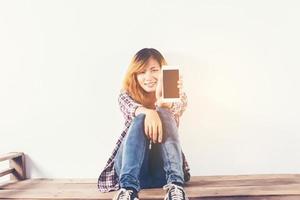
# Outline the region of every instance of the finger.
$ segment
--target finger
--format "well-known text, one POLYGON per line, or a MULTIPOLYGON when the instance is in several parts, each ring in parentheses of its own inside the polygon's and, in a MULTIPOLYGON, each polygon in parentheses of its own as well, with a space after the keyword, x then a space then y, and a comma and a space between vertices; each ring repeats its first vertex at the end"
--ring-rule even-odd
POLYGON ((177 82, 178 86, 178 88, 182 88, 183 83, 182 80, 178 80, 177 82))
POLYGON ((153 132, 151 124, 149 127, 149 139, 152 140, 154 139, 152 139, 153 137, 153 132))
POLYGON ((184 93, 180 88, 179 93, 180 97, 182 97, 184 93))
POLYGON ((162 141, 163 135, 161 122, 160 125, 158 127, 158 142, 161 143, 162 141))
POLYGON ((152 139, 155 144, 157 141, 157 127, 155 126, 153 126, 153 130, 152 137, 153 135, 152 139))
POLYGON ((147 124, 145 123, 144 127, 144 131, 147 138, 149 139, 149 129, 147 124))
POLYGON ((177 87, 180 88, 182 88, 182 83, 178 83, 177 87))

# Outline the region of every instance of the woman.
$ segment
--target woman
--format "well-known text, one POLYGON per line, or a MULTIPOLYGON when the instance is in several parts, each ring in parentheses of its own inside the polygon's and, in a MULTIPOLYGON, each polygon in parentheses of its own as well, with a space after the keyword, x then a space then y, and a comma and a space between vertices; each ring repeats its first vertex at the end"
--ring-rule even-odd
POLYGON ((126 73, 122 89, 118 99, 119 105, 125 119, 125 127, 105 168, 100 175, 98 181, 98 187, 101 192, 106 192, 120 189, 113 199, 138 199, 138 192, 144 188, 152 188, 163 187, 167 191, 165 199, 187 199, 183 188, 183 184, 190 179, 189 168, 184 155, 181 149, 178 137, 178 131, 179 119, 187 105, 187 99, 185 94, 182 90, 182 82, 181 77, 178 83, 181 99, 179 102, 167 103, 162 103, 161 67, 167 63, 161 53, 155 49, 151 48, 144 48, 135 54, 126 73))

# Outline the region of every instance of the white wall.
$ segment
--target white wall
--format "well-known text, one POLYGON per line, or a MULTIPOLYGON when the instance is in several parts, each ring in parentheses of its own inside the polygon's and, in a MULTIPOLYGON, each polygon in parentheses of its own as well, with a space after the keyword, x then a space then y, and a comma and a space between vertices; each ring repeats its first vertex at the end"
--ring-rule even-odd
POLYGON ((162 52, 170 64, 180 66, 184 77, 184 87, 189 97, 189 107, 183 116, 180 131, 183 148, 191 167, 192 175, 239 174, 266 173, 300 173, 300 134, 299 121, 300 107, 299 54, 300 50, 299 1, 244 0, 212 1, 176 1, 172 0, 132 1, 7 1, 0 1, 0 152, 21 151, 27 154, 28 173, 32 177, 66 177, 97 178, 107 160, 122 129, 123 120, 116 101, 123 76, 131 58, 142 47, 154 47, 162 52))

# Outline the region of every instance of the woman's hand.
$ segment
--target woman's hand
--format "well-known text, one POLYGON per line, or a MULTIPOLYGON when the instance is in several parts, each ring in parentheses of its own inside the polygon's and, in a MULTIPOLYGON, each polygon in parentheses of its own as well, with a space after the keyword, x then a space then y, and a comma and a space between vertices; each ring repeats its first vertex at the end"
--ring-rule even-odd
POLYGON ((183 79, 181 74, 179 77, 178 83, 177 81, 178 85, 179 91, 179 94, 180 98, 183 94, 183 79))
POLYGON ((153 141, 153 143, 159 142, 160 144, 162 141, 163 134, 162 127, 162 123, 160 118, 156 110, 149 109, 142 106, 141 106, 137 108, 135 112, 135 116, 136 116, 142 113, 143 114, 145 114, 144 125, 144 131, 147 138, 153 141))
POLYGON ((166 108, 170 109, 172 107, 173 103, 169 102, 163 102, 163 100, 161 96, 158 100, 157 98, 157 102, 156 100, 155 105, 162 108, 166 108))
POLYGON ((161 143, 162 141, 163 132, 162 131, 162 123, 157 111, 151 109, 147 109, 147 110, 144 122, 144 128, 145 133, 148 138, 149 139, 153 141, 153 143, 161 143))

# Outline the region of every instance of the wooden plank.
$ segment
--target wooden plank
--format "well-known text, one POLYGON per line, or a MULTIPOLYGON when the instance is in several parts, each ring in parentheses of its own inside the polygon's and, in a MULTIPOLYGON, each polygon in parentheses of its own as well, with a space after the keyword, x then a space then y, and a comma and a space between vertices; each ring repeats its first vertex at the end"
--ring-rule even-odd
MULTIPOLYGON (((187 183, 199 183, 203 184, 207 183, 212 182, 233 181, 237 181, 241 182, 249 180, 280 180, 290 180, 298 182, 300 181, 300 174, 261 174, 259 175, 236 175, 214 176, 192 176, 190 181, 187 183)), ((91 184, 97 183, 97 179, 91 179, 87 178, 85 179, 79 178, 73 179, 75 178, 59 178, 55 179, 49 178, 38 178, 34 179, 30 179, 19 182, 22 183, 31 182, 29 183, 45 181, 49 183, 53 183, 55 184, 60 182, 65 183, 75 183, 73 184, 82 183, 93 183, 91 184)))
POLYGON ((196 177, 192 178, 190 182, 186 183, 187 186, 190 185, 202 187, 205 186, 211 186, 211 185, 215 187, 218 186, 227 186, 225 185, 232 186, 255 186, 261 185, 265 186, 269 185, 286 184, 300 184, 300 177, 298 178, 293 178, 295 177, 290 178, 289 176, 287 177, 281 176, 270 178, 267 176, 263 177, 265 178, 259 177, 260 178, 235 179, 231 178, 227 179, 221 178, 223 179, 214 179, 203 177, 196 177))
POLYGON ((98 191, 90 192, 92 191, 81 190, 77 190, 65 192, 64 190, 57 189, 59 190, 31 190, 27 191, 21 190, 3 190, 5 191, 0 190, 0 200, 1 198, 26 199, 98 199, 102 200, 106 199, 110 199, 114 196, 115 192, 107 193, 101 193, 98 191))
POLYGON ((0 183, 0 190, 5 188, 6 187, 10 185, 12 185, 18 181, 15 180, 7 180, 0 183))
POLYGON ((10 178, 12 180, 22 180, 26 179, 26 175, 25 162, 25 156, 22 152, 21 155, 10 159, 9 162, 10 167, 15 169, 11 175, 10 178))
MULTIPOLYGON (((58 184, 48 183, 44 181, 39 183, 37 183, 39 182, 23 184, 17 183, 4 186, 2 189, 6 189, 31 190, 47 190, 59 188, 63 188, 66 190, 77 190, 75 189, 82 190, 97 190, 97 184, 95 183, 85 183, 87 184, 79 183, 78 184, 72 183, 56 183, 58 184)), ((213 184, 207 185, 186 185, 185 188, 231 188, 235 187, 236 188, 257 187, 257 188, 261 187, 265 188, 269 187, 284 186, 296 187, 300 185, 299 183, 297 184, 281 184, 279 183, 275 184, 265 185, 261 183, 257 184, 252 184, 250 185, 244 184, 237 185, 239 184, 232 184, 230 187, 230 184, 223 184, 219 183, 214 185, 213 184)))
MULTIPOLYGON (((222 176, 192 177, 190 182, 186 185, 185 189, 190 199, 201 199, 210 200, 214 199, 227 200, 235 199, 244 200, 270 200, 291 200, 300 199, 300 176, 291 174, 287 175, 264 175, 222 176)), ((0 198, 29 199, 112 199, 115 193, 116 192, 104 193, 99 192, 97 188, 97 179, 31 179, 29 180, 20 181, 13 184, 8 184, 0 188, 0 198)), ((141 199, 163 199, 165 192, 160 188, 142 190, 139 195, 141 199)))
POLYGON ((289 195, 291 196, 261 196, 257 197, 249 196, 243 196, 225 197, 211 197, 193 198, 188 198, 191 200, 299 200, 300 198, 300 196, 295 196, 289 195))
MULTIPOLYGON (((269 178, 269 176, 263 175, 264 179, 261 177, 257 179, 237 179, 229 178, 228 180, 222 179, 217 180, 205 177, 192 177, 190 182, 187 183, 186 186, 197 187, 207 187, 214 186, 212 187, 225 186, 260 186, 277 185, 296 184, 300 184, 300 178, 290 178, 290 176, 284 177, 286 176, 278 176, 274 178, 269 178)), ((51 185, 68 184, 74 184, 79 186, 77 187, 96 187, 97 183, 97 179, 28 179, 9 186, 10 188, 14 187, 15 188, 22 185, 29 185, 35 186, 34 182, 38 182, 40 186, 51 187, 51 185)))
MULTIPOLYGON (((191 179, 187 184, 200 184, 198 183, 205 184, 214 182, 215 183, 232 181, 236 181, 241 183, 241 184, 245 181, 257 180, 257 181, 261 180, 265 181, 282 180, 290 180, 290 181, 299 183, 300 179, 300 174, 262 174, 258 175, 235 175, 213 176, 192 176, 191 179)), ((35 179, 30 179, 24 180, 19 182, 20 184, 30 182, 30 183, 39 182, 45 181, 50 184, 65 183, 72 183, 76 184, 81 183, 89 183, 93 184, 97 183, 97 179, 91 179, 87 178, 85 179, 79 178, 73 179, 75 178, 59 178, 55 179, 49 178, 37 178, 35 179)))
MULTIPOLYGON (((186 187, 186 191, 190 198, 207 197, 211 197, 234 196, 240 196, 246 194, 250 196, 271 195, 290 195, 294 193, 299 193, 299 185, 296 187, 286 187, 282 186, 270 187, 254 187, 256 186, 249 187, 242 187, 244 188, 236 187, 198 188, 194 188, 186 187)), ((73 188, 63 187, 59 186, 61 187, 51 188, 52 189, 38 188, 38 187, 33 189, 29 188, 25 188, 10 190, 2 190, 4 191, 16 194, 18 193, 22 195, 18 197, 24 197, 24 191, 26 191, 26 196, 32 197, 36 195, 40 197, 45 195, 52 198, 56 197, 65 198, 73 198, 77 197, 80 198, 87 197, 86 194, 88 193, 90 197, 104 197, 107 195, 111 197, 113 193, 109 193, 101 194, 97 189, 92 187, 88 188, 73 188)), ((161 188, 157 189, 153 189, 143 190, 140 192, 140 196, 145 198, 146 197, 155 199, 159 199, 163 196, 164 192, 161 188)), ((1 195, 7 195, 6 193, 1 195)))
POLYGON ((212 181, 212 180, 216 181, 227 180, 244 180, 263 179, 272 179, 285 178, 296 179, 300 179, 300 174, 250 174, 246 175, 224 175, 206 176, 193 176, 191 177, 191 181, 194 180, 194 181, 207 180, 212 181))
MULTIPOLYGON (((94 199, 105 200, 110 199, 114 196, 115 192, 107 193, 103 193, 87 191, 83 190, 78 192, 78 190, 66 192, 62 190, 52 191, 41 191, 35 190, 28 192, 20 191, 16 190, 8 191, 0 191, 0 198, 15 199, 94 199)), ((227 200, 235 199, 234 200, 263 200, 271 199, 273 200, 277 199, 279 200, 286 199, 295 199, 299 200, 300 195, 267 195, 247 196, 243 195, 235 196, 210 196, 208 197, 204 195, 200 196, 194 196, 187 193, 190 199, 201 199, 210 200, 214 199, 227 200)), ((141 191, 139 195, 140 199, 153 199, 151 200, 163 199, 165 193, 164 191, 155 189, 156 190, 151 190, 151 195, 146 194, 141 191)))
POLYGON ((0 171, 0 177, 7 175, 14 172, 14 168, 10 168, 5 170, 0 171))
POLYGON ((11 152, 6 154, 0 155, 0 162, 3 161, 8 160, 19 157, 23 155, 23 153, 19 152, 11 152))

